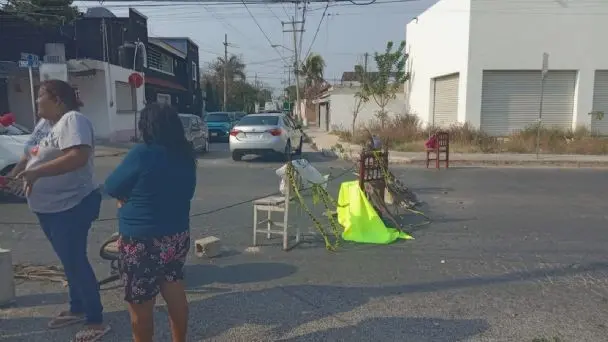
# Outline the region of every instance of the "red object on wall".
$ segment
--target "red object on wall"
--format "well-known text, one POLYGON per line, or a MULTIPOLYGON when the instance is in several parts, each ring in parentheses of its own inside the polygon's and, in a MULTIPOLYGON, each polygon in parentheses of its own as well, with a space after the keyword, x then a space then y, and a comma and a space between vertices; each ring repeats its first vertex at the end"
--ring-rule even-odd
POLYGON ((143 77, 138 73, 131 73, 133 74, 129 75, 128 80, 129 84, 136 88, 139 88, 143 85, 144 81, 143 77))
POLYGON ((15 123, 15 118, 13 114, 11 113, 7 113, 5 114, 0 116, 0 125, 7 127, 15 123))

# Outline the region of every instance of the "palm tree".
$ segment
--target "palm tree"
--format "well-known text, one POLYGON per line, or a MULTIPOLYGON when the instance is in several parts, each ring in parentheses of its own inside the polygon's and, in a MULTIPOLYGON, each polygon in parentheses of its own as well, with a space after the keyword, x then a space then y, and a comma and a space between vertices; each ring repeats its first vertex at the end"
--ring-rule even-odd
POLYGON ((245 70, 245 65, 239 56, 230 55, 226 63, 223 57, 218 57, 216 62, 212 65, 212 69, 213 69, 218 79, 223 79, 224 68, 226 68, 227 79, 229 84, 236 80, 244 81, 246 79, 245 70))
POLYGON ((324 75, 325 62, 322 56, 312 52, 306 59, 299 69, 299 74, 304 77, 304 104, 305 102, 304 111, 301 115, 305 125, 307 124, 307 120, 308 100, 312 100, 321 90, 322 86, 326 83, 323 77, 324 75))
MULTIPOLYGON (((219 102, 223 105, 223 94, 224 74, 224 70, 226 70, 226 81, 227 99, 229 99, 236 82, 244 82, 246 78, 245 71, 245 65, 239 56, 234 55, 230 55, 227 61, 222 57, 218 57, 215 62, 211 63, 210 68, 212 71, 213 78, 215 79, 215 84, 220 94, 221 101, 219 102)), ((227 100, 226 107, 227 109, 229 101, 227 100)))
POLYGON ((300 68, 300 73, 304 78, 304 92, 307 99, 312 96, 316 95, 315 93, 325 81, 323 77, 326 64, 322 56, 315 53, 311 53, 307 58, 300 68))

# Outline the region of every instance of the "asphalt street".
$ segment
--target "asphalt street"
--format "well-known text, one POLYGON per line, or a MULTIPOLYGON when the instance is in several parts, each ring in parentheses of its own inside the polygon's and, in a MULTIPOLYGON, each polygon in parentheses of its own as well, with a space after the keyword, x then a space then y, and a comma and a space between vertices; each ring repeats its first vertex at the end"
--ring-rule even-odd
MULTIPOLYGON (((221 210, 217 209, 278 191, 279 178, 273 173, 283 163, 258 158, 237 163, 231 160, 226 144, 212 144, 212 151, 199 159, 197 192, 192 207, 193 216, 192 237, 197 238, 212 235, 221 238, 226 250, 223 256, 209 261, 191 256, 187 270, 188 293, 191 306, 190 335, 191 341, 531 341, 535 339, 559 337, 563 341, 608 341, 608 268, 605 191, 608 177, 604 170, 533 168, 455 168, 441 171, 395 166, 390 169, 424 201, 423 211, 433 219, 433 224, 410 231, 416 239, 385 246, 345 244, 335 253, 327 252, 302 210, 293 210, 289 221, 307 233, 303 243, 287 253, 280 249, 280 239, 261 239, 260 251, 250 252, 253 206, 248 203, 221 210)), ((49 317, 64 307, 67 298, 65 289, 54 283, 19 281, 17 306, 0 310, 0 341, 67 341, 77 328, 49 332, 45 327, 49 317)), ((17 222, 36 222, 23 203, 0 203, 0 246, 11 249, 14 263, 58 264, 58 260, 37 225, 17 222)), ((108 274, 108 267, 97 255, 100 244, 116 230, 114 201, 108 199, 103 202, 102 221, 96 223, 90 237, 90 256, 99 278, 108 274)), ((130 341, 130 329, 120 289, 104 289, 103 295, 108 321, 114 329, 106 341, 130 341)), ((354 179, 348 162, 333 160, 313 151, 304 154, 322 173, 344 174, 328 186, 335 196, 341 180, 354 179)), ((156 341, 170 341, 163 301, 158 299, 156 341)), ((97 176, 101 182, 121 158, 107 157, 96 159, 97 176)), ((409 215, 405 220, 415 223, 417 219, 409 215)))

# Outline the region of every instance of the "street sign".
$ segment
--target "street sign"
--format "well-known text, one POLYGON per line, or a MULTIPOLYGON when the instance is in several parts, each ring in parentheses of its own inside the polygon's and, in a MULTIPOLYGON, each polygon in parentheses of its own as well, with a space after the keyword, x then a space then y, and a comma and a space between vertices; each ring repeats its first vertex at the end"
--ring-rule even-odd
POLYGON ((39 62, 39 56, 35 55, 36 54, 26 53, 21 53, 21 60, 31 61, 32 63, 39 62))
POLYGON ((40 66, 40 62, 38 61, 32 61, 24 60, 20 60, 19 63, 19 67, 26 68, 32 67, 33 68, 37 68, 40 66))
POLYGON ((542 68, 542 77, 545 78, 548 71, 549 65, 549 54, 547 53, 543 53, 542 68))
POLYGON ((36 54, 25 53, 21 53, 21 59, 19 62, 19 66, 25 68, 35 68, 39 67, 40 63, 40 61, 39 56, 35 55, 36 54))

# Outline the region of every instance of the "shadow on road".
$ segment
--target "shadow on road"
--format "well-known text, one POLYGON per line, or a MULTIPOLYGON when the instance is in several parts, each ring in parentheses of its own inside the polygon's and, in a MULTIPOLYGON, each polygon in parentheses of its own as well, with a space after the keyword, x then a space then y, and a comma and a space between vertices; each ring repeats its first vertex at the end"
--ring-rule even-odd
POLYGON ((460 341, 479 334, 489 329, 489 325, 485 320, 477 319, 473 320, 461 319, 420 318, 380 317, 364 320, 357 324, 339 328, 332 328, 292 338, 277 340, 283 342, 337 341, 413 341, 417 342, 460 341))
POLYGON ((218 266, 206 264, 199 264, 187 265, 185 270, 186 276, 187 289, 195 289, 207 285, 215 283, 228 284, 242 284, 264 282, 287 277, 297 272, 297 267, 289 264, 281 263, 247 263, 224 266, 218 266))
MULTIPOLYGON (((190 302, 191 317, 189 330, 192 340, 215 338, 232 329, 239 329, 246 325, 265 326, 265 335, 271 340, 279 339, 301 326, 324 319, 331 320, 335 315, 352 311, 368 303, 371 299, 417 293, 422 293, 542 279, 599 271, 608 269, 608 262, 584 264, 557 268, 515 272, 494 276, 464 278, 394 286, 354 287, 315 285, 291 285, 248 291, 240 290, 215 294, 210 290, 210 297, 190 302)), ((374 338, 370 340, 403 340, 430 341, 453 340, 455 336, 463 338, 478 334, 488 329, 488 324, 482 320, 443 320, 431 318, 369 318, 356 326, 356 321, 347 320, 345 328, 334 328, 309 335, 285 341, 329 340, 369 341, 369 336, 377 336, 381 331, 390 334, 385 338, 374 338), (376 329, 373 335, 364 332, 376 329)), ((201 284, 223 281, 235 284, 260 281, 288 275, 295 271, 295 267, 287 265, 254 263, 217 268, 197 266, 188 271, 212 274, 200 280, 188 279, 188 287, 204 289, 201 284)), ((32 341, 34 336, 44 330, 48 319, 40 318, 0 319, 1 335, 0 340, 21 341, 32 341)), ((109 323, 113 325, 115 333, 127 334, 130 328, 126 311, 106 313, 109 323)), ((160 341, 169 329, 165 319, 158 319, 157 330, 160 341)), ((45 340, 61 340, 60 332, 46 331, 45 340)), ((128 336, 120 337, 113 335, 112 340, 127 340, 128 336)), ((341 326, 346 322, 340 318, 341 326)))

